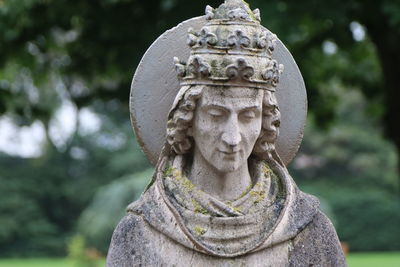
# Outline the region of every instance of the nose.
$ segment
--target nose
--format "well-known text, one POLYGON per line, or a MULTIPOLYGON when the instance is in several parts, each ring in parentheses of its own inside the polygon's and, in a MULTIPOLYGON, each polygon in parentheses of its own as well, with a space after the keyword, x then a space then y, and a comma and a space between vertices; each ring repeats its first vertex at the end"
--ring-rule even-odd
POLYGON ((224 144, 232 148, 236 147, 240 143, 242 139, 238 122, 238 120, 234 118, 230 118, 226 123, 221 137, 224 144))

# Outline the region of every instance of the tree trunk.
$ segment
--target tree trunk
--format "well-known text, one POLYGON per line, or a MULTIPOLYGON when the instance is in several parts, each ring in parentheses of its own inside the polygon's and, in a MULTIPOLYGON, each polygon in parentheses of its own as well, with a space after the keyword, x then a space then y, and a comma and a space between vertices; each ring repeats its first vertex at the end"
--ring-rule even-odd
POLYGON ((378 11, 374 17, 362 22, 367 28, 370 38, 376 46, 378 56, 380 60, 384 82, 384 99, 385 111, 383 120, 386 137, 394 143, 397 149, 398 161, 398 168, 399 180, 400 178, 400 69, 400 51, 399 47, 400 41, 400 32, 395 25, 391 25, 387 20, 387 16, 378 11))

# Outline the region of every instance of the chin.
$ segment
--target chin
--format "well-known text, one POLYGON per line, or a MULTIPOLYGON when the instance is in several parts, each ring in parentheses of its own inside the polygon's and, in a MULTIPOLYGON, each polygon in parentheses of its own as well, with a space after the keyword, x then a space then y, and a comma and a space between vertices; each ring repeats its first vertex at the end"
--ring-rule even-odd
POLYGON ((240 166, 240 163, 238 162, 216 162, 216 164, 214 166, 219 172, 224 173, 228 173, 233 172, 238 170, 240 166))

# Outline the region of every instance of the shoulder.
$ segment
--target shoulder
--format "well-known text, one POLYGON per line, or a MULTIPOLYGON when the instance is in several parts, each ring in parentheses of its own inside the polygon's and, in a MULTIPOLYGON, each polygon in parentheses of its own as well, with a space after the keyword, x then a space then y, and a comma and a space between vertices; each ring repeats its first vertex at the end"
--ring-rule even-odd
POLYGON ((290 254, 290 266, 347 266, 340 244, 337 234, 333 225, 326 215, 319 211, 318 211, 311 222, 293 239, 293 248, 290 254))
POLYGON ((315 243, 319 243, 323 247, 329 247, 340 248, 340 243, 335 229, 332 223, 326 215, 320 211, 318 211, 315 216, 311 222, 300 235, 299 238, 302 237, 312 238, 315 243))
POLYGON ((143 234, 145 221, 141 217, 135 214, 129 212, 128 214, 123 217, 115 229, 112 238, 107 257, 107 267, 122 266, 132 266, 132 262, 134 262, 135 256, 141 253, 137 250, 141 248, 137 244, 143 234))
POLYGON ((130 237, 136 232, 143 228, 144 221, 141 216, 135 214, 131 212, 128 212, 121 220, 118 224, 114 231, 112 241, 118 241, 114 239, 120 239, 119 241, 126 241, 128 240, 124 240, 128 237, 130 237))

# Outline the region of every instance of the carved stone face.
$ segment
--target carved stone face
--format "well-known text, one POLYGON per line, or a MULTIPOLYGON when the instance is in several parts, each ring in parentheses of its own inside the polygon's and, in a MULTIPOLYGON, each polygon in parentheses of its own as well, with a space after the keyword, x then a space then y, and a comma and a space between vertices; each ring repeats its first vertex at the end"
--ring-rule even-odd
POLYGON ((219 172, 224 173, 236 171, 239 167, 246 163, 260 134, 262 122, 262 113, 263 91, 254 89, 244 88, 227 88, 205 87, 198 102, 194 117, 193 125, 190 132, 195 142, 195 153, 204 158, 206 163, 213 167, 219 172))

